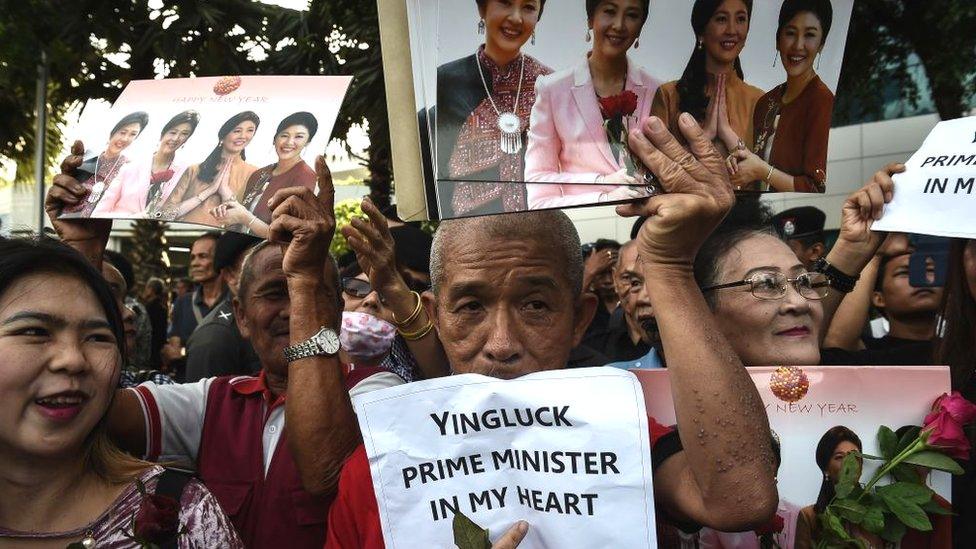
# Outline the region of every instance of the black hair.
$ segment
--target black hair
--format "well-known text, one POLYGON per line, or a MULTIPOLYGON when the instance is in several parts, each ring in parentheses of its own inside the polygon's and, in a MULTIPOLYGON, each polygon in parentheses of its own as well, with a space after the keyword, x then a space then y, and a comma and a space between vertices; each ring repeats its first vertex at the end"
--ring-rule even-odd
POLYGON ((818 243, 825 244, 825 237, 823 231, 817 231, 817 232, 807 235, 799 237, 791 237, 787 239, 799 242, 803 247, 808 248, 818 243))
POLYGON ((276 136, 285 129, 291 126, 298 125, 305 127, 309 131, 308 142, 312 140, 318 129, 318 124, 317 120, 313 114, 309 112, 301 111, 289 115, 280 122, 276 130, 276 136))
POLYGON ((825 44, 832 24, 833 12, 832 5, 830 0, 785 0, 781 6, 775 38, 778 39, 784 27, 795 17, 801 13, 808 12, 817 17, 821 25, 822 33, 821 46, 825 44))
POLYGON ((90 288, 103 311, 114 335, 123 364, 125 363, 125 338, 122 317, 114 294, 100 272, 79 253, 68 246, 49 238, 42 237, 35 239, 14 239, 0 238, 0 295, 7 291, 15 282, 25 277, 37 274, 58 274, 71 276, 90 288))
POLYGON ((135 279, 134 270, 131 262, 122 254, 113 250, 105 250, 103 254, 103 261, 106 261, 116 268, 122 276, 127 286, 127 293, 132 292, 135 284, 135 279))
POLYGON ((180 113, 171 118, 163 127, 160 133, 160 139, 171 129, 181 124, 190 124, 190 137, 193 134, 199 122, 200 116, 198 112, 193 110, 188 110, 180 113))
MULTIPOLYGON (((605 0, 586 0, 585 4, 585 8, 588 21, 592 21, 597 7, 605 0)), ((641 5, 643 9, 643 16, 642 25, 645 23, 649 15, 649 0, 641 0, 641 5)))
MULTIPOLYGON (((243 111, 230 118, 222 125, 218 131, 218 143, 205 160, 200 164, 198 176, 199 181, 211 183, 218 172, 218 167, 221 159, 222 143, 223 139, 240 124, 246 121, 252 121, 256 127, 260 124, 260 119, 258 115, 252 111, 243 111)), ((246 159, 245 151, 241 150, 240 157, 246 159)))
POLYGON ((885 275, 885 271, 889 262, 896 256, 886 254, 882 254, 879 262, 877 274, 874 287, 874 292, 883 292, 883 287, 885 275))
MULTIPOLYGON (((721 261, 729 251, 741 242, 755 236, 763 235, 778 236, 771 222, 772 214, 768 205, 759 200, 759 195, 740 195, 732 209, 723 221, 704 242, 697 253, 693 268, 695 279, 700 288, 726 282, 718 280, 721 261)), ((709 292, 704 296, 711 309, 715 306, 715 293, 709 292)))
POLYGON ((818 515, 823 513, 829 503, 833 500, 835 493, 834 483, 827 475, 828 466, 837 447, 843 442, 852 442, 860 452, 864 449, 858 435, 848 428, 843 426, 835 426, 824 433, 817 446, 815 453, 816 463, 824 475, 819 495, 813 509, 818 515))
POLYGON ((109 134, 110 137, 125 126, 135 123, 139 124, 140 130, 140 134, 150 120, 147 113, 143 111, 138 111, 129 114, 119 120, 117 124, 114 126, 109 134))
POLYGON ((621 244, 615 240, 609 239, 601 238, 593 242, 593 249, 597 251, 610 250, 619 250, 621 248, 621 244))
MULTIPOLYGON (((545 4, 546 0, 538 0, 540 1, 538 18, 541 19, 545 4)), ((476 3, 479 9, 483 9, 489 0, 476 0, 476 3)))
POLYGON ((207 231, 195 239, 194 238, 193 244, 200 240, 209 239, 213 240, 215 243, 219 241, 222 233, 218 231, 207 231))
MULTIPOLYGON (((699 49, 697 43, 697 37, 701 36, 710 20, 724 0, 696 0, 692 9, 691 22, 696 38, 696 42, 690 58, 677 85, 680 111, 689 113, 699 120, 704 119, 708 101, 706 94, 707 81, 706 66, 706 52, 704 48, 699 49)), ((734 69, 740 79, 744 79, 740 58, 736 58, 734 62, 734 69)), ((750 22, 752 13, 752 0, 744 0, 750 22)))

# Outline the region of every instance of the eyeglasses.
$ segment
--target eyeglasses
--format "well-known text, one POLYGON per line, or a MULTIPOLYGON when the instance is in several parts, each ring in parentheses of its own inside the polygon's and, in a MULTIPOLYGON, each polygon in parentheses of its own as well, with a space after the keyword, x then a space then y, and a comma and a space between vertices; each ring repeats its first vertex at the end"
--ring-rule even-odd
POLYGON ((794 278, 789 278, 783 273, 776 271, 762 271, 754 274, 748 278, 740 281, 716 285, 703 288, 701 292, 708 292, 721 289, 748 285, 753 296, 762 300, 775 300, 783 298, 786 294, 788 284, 792 284, 795 289, 800 295, 809 300, 820 300, 827 296, 830 283, 824 273, 814 272, 803 273, 794 278))
MULTIPOLYGON (((369 282, 358 278, 345 277, 341 279, 341 286, 343 291, 353 297, 360 299, 366 298, 373 290, 369 282)), ((381 303, 385 303, 384 299, 378 294, 381 303)))

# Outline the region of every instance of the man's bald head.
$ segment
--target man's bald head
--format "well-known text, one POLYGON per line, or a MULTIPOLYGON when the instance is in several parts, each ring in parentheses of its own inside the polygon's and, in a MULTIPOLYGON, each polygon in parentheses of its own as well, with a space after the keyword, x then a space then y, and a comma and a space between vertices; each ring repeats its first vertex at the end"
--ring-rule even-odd
POLYGON ((559 272, 568 276, 569 287, 574 289, 574 296, 582 293, 583 269, 583 259, 580 250, 580 240, 575 227, 567 215, 558 210, 446 220, 441 223, 433 239, 430 262, 431 282, 435 295, 446 280, 444 270, 449 261, 452 247, 458 242, 470 242, 476 239, 536 241, 550 251, 562 266, 566 267, 559 272))

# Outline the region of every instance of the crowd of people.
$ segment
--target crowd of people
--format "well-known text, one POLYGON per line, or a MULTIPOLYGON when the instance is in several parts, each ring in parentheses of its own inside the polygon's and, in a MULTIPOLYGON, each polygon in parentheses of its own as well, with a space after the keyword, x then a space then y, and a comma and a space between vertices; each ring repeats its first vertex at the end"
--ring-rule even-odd
MULTIPOLYGON (((167 288, 162 280, 135 281, 126 258, 105 249, 112 221, 58 217, 92 192, 74 177, 84 148, 77 143, 52 183, 45 205, 60 240, 0 240, 0 449, 0 546, 128 547, 146 539, 162 547, 383 547, 383 539, 368 461, 350 398, 357 394, 454 373, 478 373, 505 379, 562 367, 668 368, 678 424, 672 427, 651 422, 655 494, 660 544, 706 543, 717 532, 749 532, 770 520, 780 504, 775 483, 780 456, 759 395, 744 366, 782 365, 949 364, 955 388, 975 398, 976 241, 953 243, 944 288, 936 286, 931 262, 927 287, 913 288, 907 272, 915 239, 871 231, 896 189, 891 177, 905 168, 890 164, 846 200, 836 243, 823 242, 823 217, 806 209, 772 216, 758 200, 736 199, 724 158, 692 116, 684 114, 675 126, 681 141, 654 115, 630 135, 630 147, 658 177, 667 193, 617 207, 618 215, 637 218, 630 242, 582 244, 570 219, 557 210, 443 221, 433 237, 385 216, 366 198, 362 217, 339 229, 353 250, 349 257, 330 258, 329 246, 337 229, 331 176, 321 156, 315 165, 319 195, 302 186, 277 190, 269 202, 268 241, 233 233, 204 233, 192 246, 189 278, 167 315, 167 288), (148 497, 170 500, 171 528, 138 528, 148 497), (701 426, 712 425, 727 413, 726 401, 734 401, 739 417, 695 444, 701 426), (874 314, 886 320, 886 333, 875 338, 868 327, 874 314)), ((955 482, 953 498, 957 547, 973 538, 973 468, 955 482)), ((814 547, 818 539, 817 506, 792 513, 790 547, 814 547)), ((829 485, 836 448, 859 449, 860 441, 839 432, 816 461, 829 485)), ((522 520, 493 540, 496 548, 516 547, 530 527, 522 520)), ((879 540, 853 527, 850 532, 868 546, 879 547, 879 540)))

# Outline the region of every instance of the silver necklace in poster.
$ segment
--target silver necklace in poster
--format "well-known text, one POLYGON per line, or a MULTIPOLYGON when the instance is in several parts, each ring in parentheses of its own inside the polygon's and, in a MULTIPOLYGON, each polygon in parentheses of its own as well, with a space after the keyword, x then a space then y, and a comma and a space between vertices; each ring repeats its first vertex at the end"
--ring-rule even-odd
MULTIPOLYGON (((476 55, 476 62, 481 79, 491 106, 498 116, 497 125, 500 131, 499 147, 505 154, 516 154, 522 149, 521 120, 515 112, 501 112, 496 104, 488 87, 480 61, 476 55)), ((520 54, 521 63, 519 80, 515 99, 512 110, 517 112, 524 73, 525 65, 524 54, 520 54)))
MULTIPOLYGON (((96 157, 95 168, 95 172, 93 177, 94 181, 92 188, 87 199, 88 203, 93 204, 97 203, 106 189, 107 185, 104 177, 102 181, 99 181, 99 163, 102 155, 100 155, 96 157)), ((106 176, 111 175, 117 167, 122 158, 122 154, 119 154, 115 162, 109 170, 106 176)))

